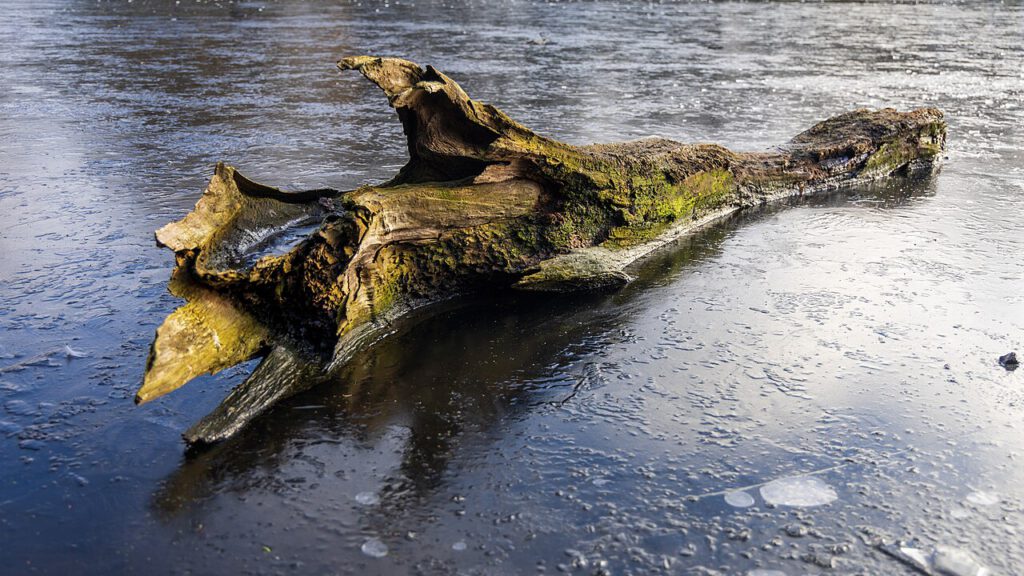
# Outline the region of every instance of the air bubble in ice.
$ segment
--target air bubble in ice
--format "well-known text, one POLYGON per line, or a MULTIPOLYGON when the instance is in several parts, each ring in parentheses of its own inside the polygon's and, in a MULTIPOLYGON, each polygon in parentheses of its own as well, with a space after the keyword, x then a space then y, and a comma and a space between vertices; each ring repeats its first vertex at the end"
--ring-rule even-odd
POLYGON ((813 476, 797 476, 773 480, 760 488, 761 497, 769 504, 781 506, 807 507, 824 505, 835 501, 838 497, 834 489, 823 481, 813 476))
POLYGON ((965 508, 957 506, 950 510, 950 517, 954 520, 963 520, 971 516, 971 511, 965 508))
POLYGON ((380 500, 376 493, 370 492, 360 492, 355 496, 355 500, 360 504, 367 506, 377 505, 380 501, 380 500))
POLYGON ((726 503, 733 507, 742 508, 752 506, 755 502, 754 498, 751 495, 744 491, 736 491, 732 492, 726 493, 724 497, 726 503))
POLYGON ((362 553, 373 558, 380 558, 385 557, 388 553, 388 549, 387 545, 377 538, 370 538, 361 547, 362 553))

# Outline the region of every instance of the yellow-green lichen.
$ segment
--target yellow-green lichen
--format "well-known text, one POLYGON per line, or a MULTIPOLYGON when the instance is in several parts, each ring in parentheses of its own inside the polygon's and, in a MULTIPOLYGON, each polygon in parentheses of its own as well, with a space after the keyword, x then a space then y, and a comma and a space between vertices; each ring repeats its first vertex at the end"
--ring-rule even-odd
POLYGON ((654 239, 666 230, 671 224, 667 222, 660 222, 656 223, 643 223, 630 226, 621 226, 613 228, 609 231, 608 237, 601 245, 614 248, 620 248, 638 245, 654 239))
POLYGON ((697 172, 687 177, 680 183, 674 184, 660 172, 652 177, 635 176, 631 179, 629 191, 633 203, 626 212, 624 225, 611 228, 605 244, 611 247, 631 246, 652 240, 667 229, 671 223, 684 218, 696 218, 725 204, 735 195, 736 188, 733 174, 724 168, 697 172))
POLYGON ((891 173, 907 164, 919 156, 915 147, 902 140, 896 140, 884 144, 874 153, 868 159, 865 164, 864 173, 870 175, 883 175, 891 173))

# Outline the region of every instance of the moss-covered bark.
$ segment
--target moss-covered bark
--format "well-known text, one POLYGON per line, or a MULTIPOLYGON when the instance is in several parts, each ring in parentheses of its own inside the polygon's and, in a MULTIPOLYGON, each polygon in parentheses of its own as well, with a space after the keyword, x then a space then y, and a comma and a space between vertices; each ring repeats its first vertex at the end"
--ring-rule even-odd
POLYGON ((858 110, 821 122, 772 153, 737 153, 715 145, 688 145, 660 139, 579 148, 537 135, 492 106, 471 100, 458 84, 436 70, 399 59, 356 57, 339 61, 341 70, 357 70, 379 86, 397 111, 408 140, 410 161, 390 182, 351 191, 317 190, 291 194, 248 181, 232 168, 220 165, 192 214, 157 231, 157 240, 175 251, 181 277, 188 277, 198 288, 179 291, 190 303, 170 317, 156 337, 139 402, 173 390, 199 373, 218 370, 270 349, 262 366, 215 411, 185 436, 192 442, 209 442, 227 437, 278 399, 315 384, 321 375, 388 330, 396 319, 423 305, 474 290, 501 286, 535 290, 575 290, 618 285, 630 280, 625 268, 652 250, 710 220, 733 211, 793 195, 808 194, 931 164, 944 149, 945 125, 939 110, 858 110), (174 341, 192 338, 207 342, 189 347, 174 341), (315 370, 281 369, 299 364, 320 366, 315 370), (187 358, 191 370, 173 368, 187 358), (225 306, 231 306, 230 323, 223 320, 225 306))

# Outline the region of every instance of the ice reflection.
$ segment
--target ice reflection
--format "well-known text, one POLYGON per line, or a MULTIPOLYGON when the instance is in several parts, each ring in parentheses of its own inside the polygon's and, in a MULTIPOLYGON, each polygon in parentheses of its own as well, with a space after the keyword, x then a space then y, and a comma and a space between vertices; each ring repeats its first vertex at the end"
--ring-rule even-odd
MULTIPOLYGON (((699 311, 684 302, 711 302, 703 291, 679 289, 702 279, 709 269, 730 270, 727 257, 750 235, 763 234, 777 217, 820 220, 826 211, 868 220, 880 204, 899 209, 934 194, 933 179, 881 186, 745 216, 691 238, 648 263, 636 284, 617 294, 592 296, 582 301, 512 296, 439 311, 357 358, 330 384, 286 402, 234 441, 188 458, 152 502, 170 526, 197 517, 206 525, 239 520, 247 515, 229 504, 235 498, 260 501, 265 513, 311 529, 329 516, 339 527, 343 545, 335 550, 305 544, 287 530, 272 530, 280 546, 341 560, 355 548, 396 570, 412 559, 435 562, 438 544, 474 566, 566 555, 566 568, 621 564, 624 555, 653 571, 687 558, 687 565, 742 565, 749 560, 775 563, 789 559, 817 567, 887 566, 870 545, 899 535, 888 530, 896 522, 909 522, 925 535, 933 530, 925 518, 904 518, 900 504, 938 498, 956 486, 935 481, 968 473, 981 462, 951 461, 932 436, 893 430, 909 424, 900 402, 880 404, 857 388, 836 391, 828 382, 836 365, 863 364, 859 357, 814 364, 759 357, 753 335, 769 338, 777 321, 751 310, 745 327, 716 332, 739 337, 726 347, 701 334, 704 322, 726 311, 713 305, 699 311), (806 397, 776 392, 766 376, 749 377, 756 368, 780 381, 798 381, 816 394, 806 397), (857 521, 864 531, 849 532, 849 523, 857 521), (795 544, 799 552, 791 557, 786 543, 795 544), (514 543, 529 542, 527 554, 514 543)), ((983 521, 983 517, 959 516, 959 523, 983 521)))

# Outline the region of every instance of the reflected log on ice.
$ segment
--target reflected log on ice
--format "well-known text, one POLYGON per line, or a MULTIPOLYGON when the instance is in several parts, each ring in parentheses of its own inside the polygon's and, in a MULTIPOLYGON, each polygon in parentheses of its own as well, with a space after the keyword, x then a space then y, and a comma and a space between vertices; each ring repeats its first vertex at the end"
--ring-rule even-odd
POLYGON ((945 125, 938 109, 854 111, 821 122, 772 152, 740 153, 710 144, 688 145, 662 139, 576 147, 537 135, 494 107, 470 99, 458 84, 436 70, 399 59, 356 57, 339 61, 341 70, 357 70, 382 89, 401 120, 408 140, 409 161, 390 182, 349 191, 324 189, 290 193, 249 181, 230 166, 218 165, 205 192, 190 215, 157 231, 158 242, 176 252, 177 267, 171 289, 188 301, 159 328, 137 401, 148 401, 177 388, 202 373, 213 372, 263 354, 263 362, 215 411, 185 433, 189 443, 212 443, 226 438, 278 401, 321 382, 355 352, 381 338, 423 306, 471 292, 506 289, 559 292, 614 288, 630 281, 629 266, 660 247, 732 212, 788 197, 808 195, 933 166, 945 146, 945 125))

